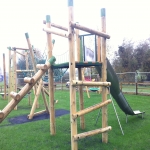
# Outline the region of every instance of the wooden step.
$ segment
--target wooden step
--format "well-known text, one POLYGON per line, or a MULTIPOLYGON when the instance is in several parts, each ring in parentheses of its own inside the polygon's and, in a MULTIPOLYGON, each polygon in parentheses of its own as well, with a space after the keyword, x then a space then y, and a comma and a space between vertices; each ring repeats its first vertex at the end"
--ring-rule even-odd
POLYGON ((88 81, 76 80, 72 80, 72 85, 77 86, 82 86, 80 85, 89 86, 110 86, 111 84, 111 82, 96 82, 88 81))
POLYGON ((75 142, 76 141, 87 137, 92 136, 96 134, 98 134, 106 132, 112 129, 112 127, 110 126, 107 127, 98 129, 89 131, 87 132, 81 133, 73 136, 75 142))
POLYGON ((106 105, 107 105, 113 101, 111 100, 107 100, 104 102, 102 102, 87 108, 83 110, 81 110, 72 115, 72 118, 75 119, 76 119, 76 118, 88 113, 93 111, 106 105))

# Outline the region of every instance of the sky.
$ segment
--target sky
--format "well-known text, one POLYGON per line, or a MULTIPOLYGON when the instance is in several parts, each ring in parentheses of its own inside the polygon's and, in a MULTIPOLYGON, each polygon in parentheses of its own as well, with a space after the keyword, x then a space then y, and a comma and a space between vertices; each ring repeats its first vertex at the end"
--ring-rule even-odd
MULTIPOLYGON (((1 0, 0 3, 0 51, 0 67, 3 68, 2 61, 2 54, 5 53, 6 61, 6 68, 8 71, 8 53, 7 46, 16 47, 28 48, 27 43, 25 37, 25 33, 28 32, 30 37, 31 43, 35 47, 40 49, 44 51, 46 44, 46 33, 42 29, 44 26, 42 22, 45 18, 46 15, 50 15, 52 23, 58 24, 62 26, 68 27, 68 11, 67 0, 5 0, 1 0)), ((129 40, 138 41, 146 39, 150 36, 150 19, 149 15, 150 13, 149 4, 149 0, 105 0, 74 0, 74 22, 79 22, 79 24, 95 29, 100 29, 101 27, 100 8, 106 8, 106 31, 111 37, 108 42, 112 52, 117 51, 118 47, 122 42, 124 38, 129 40)), ((52 37, 56 40, 55 46, 53 51, 55 55, 63 53, 68 50, 68 39, 64 38, 53 35, 52 37)), ((66 31, 59 31, 64 33, 66 31)))

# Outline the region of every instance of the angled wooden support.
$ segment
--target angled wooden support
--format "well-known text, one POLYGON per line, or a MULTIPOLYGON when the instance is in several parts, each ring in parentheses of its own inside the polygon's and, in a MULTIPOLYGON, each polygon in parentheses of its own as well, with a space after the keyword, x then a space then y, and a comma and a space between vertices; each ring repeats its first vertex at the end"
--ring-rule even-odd
POLYGON ((16 53, 21 55, 25 57, 26 55, 19 52, 17 50, 16 53))
POLYGON ((98 36, 106 38, 106 39, 110 39, 110 36, 107 34, 103 32, 98 31, 88 28, 84 26, 79 25, 78 23, 74 23, 70 21, 70 26, 73 28, 80 29, 80 30, 88 32, 92 34, 98 35, 98 36))
POLYGON ((73 137, 75 141, 85 138, 91 136, 102 133, 106 132, 112 129, 112 127, 110 126, 107 127, 98 129, 86 132, 75 135, 73 137))
POLYGON ((11 93, 10 91, 10 95, 13 99, 18 100, 20 99, 20 95, 17 93, 12 91, 11 93))
MULTIPOLYGON (((28 83, 20 90, 18 94, 20 95, 20 99, 16 101, 15 99, 11 99, 11 100, 5 107, 2 111, 4 115, 4 117, 2 118, 0 118, 0 124, 7 116, 15 107, 22 99, 33 87, 41 77, 45 74, 46 70, 39 70, 33 77, 34 81, 35 80, 34 84, 28 84, 28 83)), ((47 63, 49 62, 49 67, 56 61, 55 57, 51 57, 51 58, 47 63)))
POLYGON ((32 119, 33 118, 36 107, 39 96, 41 91, 42 85, 42 79, 41 79, 37 89, 37 91, 35 95, 34 101, 30 112, 29 117, 28 119, 32 119))
POLYGON ((34 78, 26 77, 24 79, 25 84, 26 83, 33 84, 35 82, 34 78))
POLYGON ((75 86, 79 85, 80 87, 80 85, 91 86, 110 86, 111 84, 111 82, 97 82, 87 81, 89 82, 85 81, 73 80, 72 80, 71 84, 75 86))
POLYGON ((83 110, 81 110, 77 112, 72 115, 73 119, 77 119, 76 118, 88 113, 100 108, 107 105, 112 102, 111 100, 107 100, 104 102, 102 102, 87 108, 83 110))
MULTIPOLYGON (((47 110, 40 110, 42 111, 36 112, 32 115, 34 116, 38 116, 39 115, 47 112, 47 110)), ((29 118, 29 114, 27 117, 29 118)), ((48 111, 48 113, 49 113, 49 112, 48 111)))
POLYGON ((4 117, 4 113, 0 110, 0 119, 4 117))
POLYGON ((37 63, 36 68, 41 69, 45 69, 43 70, 48 69, 49 69, 47 65, 45 64, 38 64, 37 63))
POLYGON ((43 30, 44 31, 48 33, 50 33, 60 36, 67 38, 70 38, 68 34, 69 33, 59 33, 55 31, 54 31, 51 29, 47 27, 44 27, 43 30))
MULTIPOLYGON (((68 31, 68 28, 62 26, 52 23, 51 22, 51 26, 65 31, 68 31)), ((46 20, 43 20, 43 24, 46 24, 46 20)))
MULTIPOLYGON (((47 100, 45 95, 46 94, 44 89, 43 87, 42 89, 41 89, 44 102, 45 107, 47 112, 49 113, 49 108, 47 100), (45 93, 45 94, 44 94, 44 93, 45 93)), ((49 94, 49 93, 48 92, 48 94, 49 94)))

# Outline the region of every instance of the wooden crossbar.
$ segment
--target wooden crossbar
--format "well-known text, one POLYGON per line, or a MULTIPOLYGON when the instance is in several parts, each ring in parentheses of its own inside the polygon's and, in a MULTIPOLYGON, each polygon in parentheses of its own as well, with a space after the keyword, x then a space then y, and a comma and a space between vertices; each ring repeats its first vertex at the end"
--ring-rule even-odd
POLYGON ((30 50, 26 48, 13 47, 11 48, 14 50, 30 50))
POLYGON ((91 136, 102 133, 106 132, 112 129, 112 127, 110 126, 107 127, 98 129, 86 132, 75 135, 73 137, 75 141, 85 138, 91 136))
MULTIPOLYGON (((38 112, 36 112, 32 115, 35 116, 37 116, 41 114, 48 112, 46 113, 48 113, 50 112, 46 110, 42 110, 38 112)), ((28 115, 28 119, 29 117, 31 115, 28 115)))
POLYGON ((54 31, 51 29, 47 27, 44 27, 43 30, 44 31, 48 33, 50 33, 61 36, 66 38, 70 38, 69 37, 67 33, 59 33, 55 31, 54 31))
MULTIPOLYGON (((51 22, 51 26, 65 31, 68 31, 68 28, 62 26, 52 23, 51 22)), ((43 24, 46 24, 46 20, 43 20, 43 24)))
POLYGON ((74 28, 79 29, 83 31, 89 32, 89 33, 97 35, 101 37, 103 37, 107 39, 110 39, 110 36, 107 34, 103 32, 98 31, 88 28, 84 26, 79 25, 78 23, 74 23, 70 21, 70 26, 74 28))
POLYGON ((93 111, 97 109, 107 105, 113 101, 111 100, 107 100, 104 102, 102 102, 87 108, 83 110, 81 110, 72 115, 73 119, 77 119, 76 118, 88 113, 93 111))
POLYGON ((16 72, 34 72, 34 70, 16 70, 16 72))
POLYGON ((111 82, 98 82, 86 81, 76 80, 72 80, 71 84, 77 86, 77 85, 82 86, 80 85, 91 86, 110 86, 111 84, 111 82))

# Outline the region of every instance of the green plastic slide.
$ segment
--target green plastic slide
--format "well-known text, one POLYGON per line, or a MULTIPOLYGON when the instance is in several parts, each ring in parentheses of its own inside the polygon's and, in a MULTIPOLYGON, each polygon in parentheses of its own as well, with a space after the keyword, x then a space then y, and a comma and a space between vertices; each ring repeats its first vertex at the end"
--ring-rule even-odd
MULTIPOLYGON (((128 103, 126 99, 120 89, 119 85, 119 81, 117 76, 110 63, 108 59, 107 60, 107 81, 110 82, 111 82, 110 91, 111 94, 116 101, 121 110, 127 115, 136 115, 144 113, 145 112, 138 111, 140 110, 133 111, 129 104, 128 103)), ((96 66, 96 68, 99 74, 101 75, 101 67, 96 66)))

